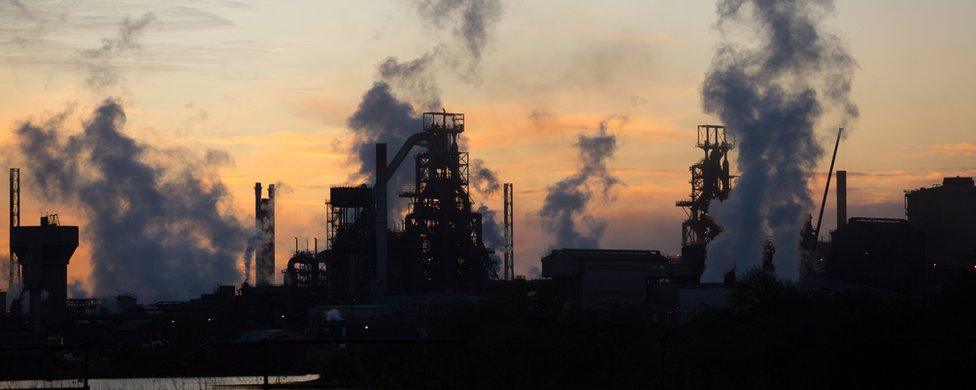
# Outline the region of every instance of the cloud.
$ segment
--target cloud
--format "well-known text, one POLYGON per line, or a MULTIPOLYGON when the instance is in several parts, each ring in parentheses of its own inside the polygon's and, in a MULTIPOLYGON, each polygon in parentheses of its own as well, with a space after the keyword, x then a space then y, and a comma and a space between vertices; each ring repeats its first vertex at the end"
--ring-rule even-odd
POLYGON ((421 16, 438 28, 451 28, 455 38, 460 41, 465 49, 467 55, 459 58, 468 58, 466 66, 469 76, 475 76, 482 59, 483 53, 490 40, 492 30, 500 19, 502 11, 501 0, 426 0, 418 3, 418 11, 421 16))
POLYGON ((976 156, 976 143, 968 142, 962 142, 958 143, 953 143, 937 144, 932 146, 931 149, 934 153, 951 156, 976 156))

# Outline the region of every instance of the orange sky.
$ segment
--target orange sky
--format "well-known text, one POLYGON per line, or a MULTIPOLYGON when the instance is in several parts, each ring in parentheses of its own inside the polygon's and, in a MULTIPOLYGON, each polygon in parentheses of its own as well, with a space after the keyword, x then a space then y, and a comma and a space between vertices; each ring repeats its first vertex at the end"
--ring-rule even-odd
MULTIPOLYGON (((238 217, 250 222, 254 181, 283 183, 278 212, 278 264, 285 264, 295 237, 324 236, 324 200, 330 185, 348 184, 350 138, 344 122, 377 75, 375 65, 387 55, 412 60, 438 44, 457 45, 451 34, 420 22, 410 2, 169 3, 142 2, 28 3, 28 16, 14 17, 10 3, 0 3, 0 62, 0 126, 11 130, 24 120, 69 110, 73 132, 80 130, 80 120, 108 94, 124 101, 129 120, 126 133, 158 148, 219 149, 229 152, 235 163, 220 170, 224 182, 232 191, 238 217), (115 34, 120 20, 149 12, 156 16, 136 50, 112 60, 123 80, 111 89, 95 91, 85 85, 85 64, 78 53, 115 34)), ((515 182, 517 274, 525 274, 551 244, 536 218, 547 186, 576 170, 574 142, 580 132, 593 132, 604 117, 626 116, 628 121, 610 126, 620 146, 609 167, 625 184, 614 190, 615 202, 593 204, 589 213, 610 222, 602 246, 678 251, 682 213, 673 202, 687 195, 688 168, 700 155, 693 147, 696 124, 716 122, 700 110, 700 86, 717 41, 712 4, 660 1, 626 1, 506 2, 474 81, 442 64, 437 76, 446 110, 465 112, 471 157, 485 160, 505 182, 515 182), (549 114, 544 122, 531 119, 535 111, 549 114)), ((902 0, 876 4, 839 0, 829 27, 844 39, 859 64, 852 97, 863 113, 842 145, 837 166, 849 170, 850 215, 900 216, 903 190, 936 183, 946 175, 976 175, 976 94, 974 28, 965 17, 976 9, 970 1, 917 2, 902 0)), ((25 184, 24 221, 33 223, 41 212, 58 211, 63 223, 85 225, 85 216, 59 205, 42 203, 25 184)), ((69 269, 70 278, 85 282, 90 258, 83 243, 69 269)), ((3 162, 14 162, 12 132, 0 133, 3 162)), ((822 143, 829 149, 834 131, 828 122, 819 126, 822 143)), ((818 201, 823 175, 809 185, 818 201)), ((501 198, 482 200, 500 209, 501 198)), ((833 226, 832 213, 828 210, 825 226, 833 226)))

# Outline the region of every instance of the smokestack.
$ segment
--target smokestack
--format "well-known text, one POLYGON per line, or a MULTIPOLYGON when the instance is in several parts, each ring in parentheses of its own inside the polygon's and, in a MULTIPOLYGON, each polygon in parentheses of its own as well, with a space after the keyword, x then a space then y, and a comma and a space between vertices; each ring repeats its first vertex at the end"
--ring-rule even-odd
MULTIPOLYGON (((20 172, 19 168, 10 168, 9 201, 9 226, 8 237, 12 237, 14 228, 20 226, 20 172)), ((13 250, 13 244, 11 240, 8 249, 8 292, 13 298, 15 291, 20 289, 18 285, 20 281, 19 266, 16 256, 13 250)))
POLYGON ((256 182, 254 187, 255 193, 255 226, 256 230, 261 231, 263 227, 262 224, 262 211, 261 207, 262 191, 262 186, 260 182, 256 182))
POLYGON ((377 143, 375 146, 375 157, 376 161, 375 176, 375 185, 374 192, 376 199, 375 222, 376 258, 377 264, 376 268, 378 289, 377 293, 381 295, 386 293, 387 289, 387 187, 387 174, 386 170, 387 160, 387 147, 386 143, 377 143))
POLYGON ((836 201, 837 219, 837 226, 838 228, 846 224, 847 220, 847 200, 846 177, 846 169, 837 171, 836 193, 837 203, 836 201))
POLYGON ((514 204, 513 183, 504 183, 504 245, 504 280, 514 280, 514 204))
POLYGON ((266 265, 267 281, 269 285, 274 284, 275 278, 276 263, 275 252, 275 231, 276 209, 276 187, 273 183, 268 185, 268 196, 265 213, 266 224, 265 237, 267 241, 266 265))
POLYGON ((260 235, 255 258, 255 286, 266 286, 274 284, 275 256, 275 185, 271 183, 268 187, 268 198, 262 198, 262 188, 260 182, 255 183, 255 216, 256 230, 260 235))

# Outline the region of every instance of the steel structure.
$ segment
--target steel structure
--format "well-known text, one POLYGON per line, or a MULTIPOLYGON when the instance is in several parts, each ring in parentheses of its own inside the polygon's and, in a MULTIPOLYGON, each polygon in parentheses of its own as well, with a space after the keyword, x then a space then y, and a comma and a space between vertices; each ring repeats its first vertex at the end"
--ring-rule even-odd
POLYGON ((503 183, 504 207, 504 251, 503 276, 504 280, 514 280, 514 213, 514 195, 512 183, 503 183))
MULTIPOLYGON (((14 229, 20 226, 20 212, 21 208, 20 195, 20 172, 19 168, 10 168, 9 183, 9 226, 8 237, 12 237, 14 229)), ((13 243, 10 239, 8 250, 8 291, 13 292, 16 287, 20 284, 20 269, 13 248, 13 243)))
POLYGON ((423 114, 423 132, 427 135, 426 148, 416 155, 416 172, 415 189, 411 195, 410 211, 404 221, 404 234, 411 236, 416 236, 419 244, 419 260, 423 275, 421 282, 423 291, 452 291, 463 290, 472 282, 498 277, 482 238, 482 215, 473 211, 469 192, 468 153, 459 150, 459 138, 464 129, 464 113, 430 112, 423 114))
POLYGON ((298 281, 298 286, 322 279, 313 275, 314 271, 321 271, 324 265, 330 296, 345 300, 356 301, 368 299, 373 293, 374 286, 373 281, 376 270, 376 266, 372 252, 373 233, 370 227, 371 216, 374 212, 373 191, 364 185, 355 187, 334 187, 330 189, 330 198, 327 204, 328 221, 327 226, 327 250, 320 254, 316 254, 316 269, 313 270, 306 264, 307 277, 298 281))
POLYGON ((676 202, 676 206, 684 208, 687 212, 689 218, 682 223, 682 247, 699 246, 704 246, 720 232, 721 228, 714 222, 709 213, 709 204, 714 199, 721 201, 727 199, 731 190, 731 181, 735 176, 731 175, 728 160, 728 152, 734 148, 734 143, 727 138, 725 127, 718 125, 699 125, 697 147, 703 150, 704 154, 703 159, 690 166, 691 178, 690 182, 691 188, 690 199, 681 200, 676 202))

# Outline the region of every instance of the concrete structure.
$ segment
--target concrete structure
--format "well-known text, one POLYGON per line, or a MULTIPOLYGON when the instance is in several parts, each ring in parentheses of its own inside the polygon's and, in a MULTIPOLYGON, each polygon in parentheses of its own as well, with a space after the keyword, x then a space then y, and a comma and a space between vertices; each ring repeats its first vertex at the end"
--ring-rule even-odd
POLYGON ((657 250, 599 250, 577 249, 559 249, 553 251, 542 259, 542 277, 553 278, 562 294, 579 309, 596 309, 642 305, 648 301, 649 287, 653 287, 659 280, 666 279, 668 275, 668 259, 657 250))
POLYGON ((273 285, 275 281, 275 190, 274 184, 268 185, 268 198, 262 198, 262 184, 258 181, 255 185, 255 219, 256 231, 261 235, 255 251, 255 277, 257 286, 264 286, 273 285))
POLYGON ((23 271, 23 283, 22 299, 28 299, 30 315, 36 319, 43 315, 60 315, 65 313, 67 298, 67 266, 79 242, 79 228, 75 226, 60 226, 56 215, 41 217, 40 226, 21 226, 13 228, 11 239, 11 246, 23 271))
POLYGON ((836 225, 838 228, 847 223, 847 183, 846 179, 847 175, 847 170, 837 170, 836 199, 837 202, 836 207, 836 212, 837 216, 836 221, 836 225))
POLYGON ((826 269, 828 276, 842 280, 873 287, 901 291, 911 291, 919 288, 921 282, 931 268, 925 261, 924 234, 903 219, 869 218, 850 218, 847 223, 831 233, 832 241, 830 254, 827 260, 826 269))
POLYGON ((972 177, 952 177, 944 178, 942 186, 928 187, 906 192, 906 212, 909 223, 914 227, 925 233, 925 255, 927 261, 947 270, 973 270, 976 266, 976 188, 972 177))

